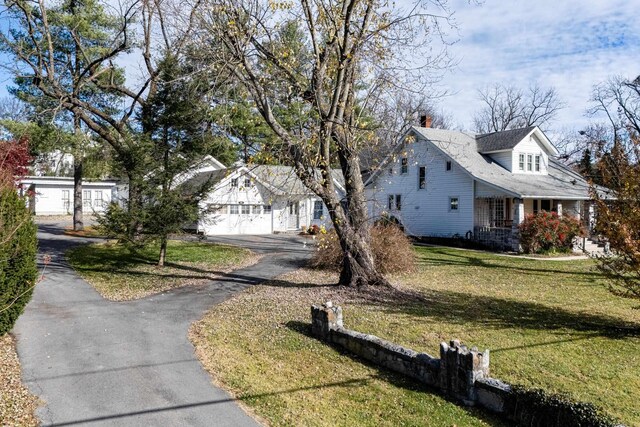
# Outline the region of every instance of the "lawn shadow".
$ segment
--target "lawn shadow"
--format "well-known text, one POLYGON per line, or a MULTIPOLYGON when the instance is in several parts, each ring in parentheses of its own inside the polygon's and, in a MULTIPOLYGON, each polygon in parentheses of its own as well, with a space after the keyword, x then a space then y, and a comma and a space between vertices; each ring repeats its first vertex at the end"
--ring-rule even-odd
POLYGON ((597 279, 602 279, 606 277, 600 272, 594 269, 593 271, 576 271, 563 269, 559 269, 563 263, 573 261, 557 261, 524 259, 503 257, 499 258, 494 254, 479 252, 456 250, 447 250, 443 248, 430 248, 427 250, 422 250, 417 260, 417 264, 426 268, 436 266, 465 266, 512 271, 519 274, 529 274, 551 276, 559 274, 578 277, 582 280, 586 279, 593 282, 597 279), (546 264, 550 268, 542 268, 546 264))
MULTIPOLYGON (((366 386, 370 380, 376 379, 384 381, 396 387, 411 391, 418 392, 427 393, 438 396, 449 402, 458 406, 474 417, 483 421, 492 426, 506 426, 511 425, 497 416, 479 408, 470 407, 462 405, 456 400, 441 394, 437 388, 432 387, 373 363, 350 352, 339 346, 330 343, 322 342, 340 354, 368 367, 376 370, 376 374, 369 377, 358 386, 366 386)), ((292 331, 313 339, 318 339, 311 334, 311 324, 298 321, 290 321, 285 323, 285 326, 292 331)))

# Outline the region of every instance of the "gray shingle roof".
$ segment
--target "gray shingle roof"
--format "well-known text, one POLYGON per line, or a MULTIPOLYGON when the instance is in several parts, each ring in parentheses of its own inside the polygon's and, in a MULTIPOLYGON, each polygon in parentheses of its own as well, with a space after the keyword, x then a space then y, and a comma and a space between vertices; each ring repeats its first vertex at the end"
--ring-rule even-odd
POLYGON ((477 151, 481 153, 485 153, 503 150, 513 149, 519 142, 535 129, 535 126, 529 126, 529 127, 504 131, 485 134, 481 134, 476 136, 477 151))
MULTIPOLYGON (((245 167, 262 183, 270 186, 283 194, 298 195, 302 195, 311 194, 311 192, 296 175, 292 167, 286 166, 264 165, 251 165, 245 167)), ((242 167, 233 167, 209 172, 205 172, 197 174, 193 177, 183 184, 189 188, 197 188, 206 183, 210 184, 214 186, 225 178, 242 167)), ((339 185, 344 186, 344 181, 341 171, 337 170, 331 170, 332 177, 339 185)))
POLYGON ((582 177, 557 161, 550 158, 547 175, 520 174, 514 174, 492 160, 490 156, 478 152, 475 135, 463 132, 414 127, 413 131, 424 139, 435 146, 476 179, 493 186, 500 188, 516 197, 525 198, 546 198, 584 200, 589 199, 589 185, 582 177))

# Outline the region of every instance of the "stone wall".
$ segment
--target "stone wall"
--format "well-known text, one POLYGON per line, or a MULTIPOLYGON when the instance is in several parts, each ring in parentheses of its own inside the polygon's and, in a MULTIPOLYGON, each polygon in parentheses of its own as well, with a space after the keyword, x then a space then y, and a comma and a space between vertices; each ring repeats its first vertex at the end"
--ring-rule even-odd
POLYGON ((341 347, 371 362, 414 379, 437 389, 443 394, 470 406, 479 406, 501 415, 505 418, 523 425, 558 427, 577 426, 598 426, 617 425, 613 422, 608 423, 601 418, 597 409, 591 405, 567 400, 558 399, 539 390, 533 393, 544 394, 540 399, 533 399, 530 392, 521 392, 509 384, 489 376, 490 350, 481 352, 475 347, 469 348, 456 340, 440 343, 440 359, 400 346, 373 335, 366 334, 344 328, 341 306, 333 306, 330 301, 320 306, 311 306, 312 327, 312 334, 322 340, 341 347))

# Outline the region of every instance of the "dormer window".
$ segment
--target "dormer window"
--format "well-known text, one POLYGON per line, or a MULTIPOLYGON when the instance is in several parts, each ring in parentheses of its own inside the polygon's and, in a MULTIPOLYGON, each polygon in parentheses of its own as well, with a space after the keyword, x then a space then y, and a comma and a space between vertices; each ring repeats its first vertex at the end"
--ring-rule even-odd
POLYGON ((527 171, 532 171, 533 169, 533 156, 532 154, 528 154, 527 157, 527 171))
POLYGON ((238 186, 238 179, 236 178, 232 178, 234 179, 231 179, 230 183, 232 188, 237 188, 238 186))
POLYGON ((525 155, 523 154, 519 154, 519 169, 520 171, 524 171, 525 165, 525 155))
POLYGON ((247 187, 251 187, 251 178, 249 177, 245 177, 244 180, 244 187, 249 188, 247 187))
POLYGON ((536 172, 540 172, 540 155, 536 155, 535 158, 535 170, 536 172))
POLYGON ((405 157, 404 156, 401 160, 401 171, 400 169, 401 174, 406 174, 408 171, 408 159, 405 157))

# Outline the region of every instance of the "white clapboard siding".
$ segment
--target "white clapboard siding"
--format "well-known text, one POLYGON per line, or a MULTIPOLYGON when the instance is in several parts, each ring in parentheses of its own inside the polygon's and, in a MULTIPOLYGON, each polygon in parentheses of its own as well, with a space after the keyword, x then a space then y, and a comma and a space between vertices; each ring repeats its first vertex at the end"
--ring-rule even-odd
POLYGON ((446 163, 449 159, 425 142, 418 141, 409 144, 404 151, 400 152, 394 162, 387 165, 384 170, 366 189, 370 215, 374 220, 384 213, 388 213, 399 218, 404 226, 407 234, 418 236, 452 236, 456 234, 463 236, 473 228, 473 179, 452 161, 452 171, 446 171, 446 163), (388 210, 388 195, 402 194, 402 211, 388 210), (427 179, 426 189, 418 189, 419 166, 425 166, 427 179), (449 197, 457 197, 459 201, 459 208, 456 213, 449 210, 449 197), (406 174, 400 174, 401 158, 408 157, 408 170, 406 174), (394 174, 388 173, 391 167, 394 174))
MULTIPOLYGON (((536 139, 533 135, 532 135, 524 139, 515 146, 512 153, 513 157, 512 162, 513 166, 512 173, 537 174, 542 174, 546 175, 548 172, 548 154, 541 144, 536 139), (540 172, 531 171, 527 171, 526 158, 526 154, 532 154, 535 162, 535 155, 540 155, 541 159, 540 172), (525 171, 520 171, 518 165, 520 153, 525 154, 525 171)), ((491 156, 495 159, 495 154, 491 156)), ((535 170, 535 164, 534 162, 533 167, 535 170)))

